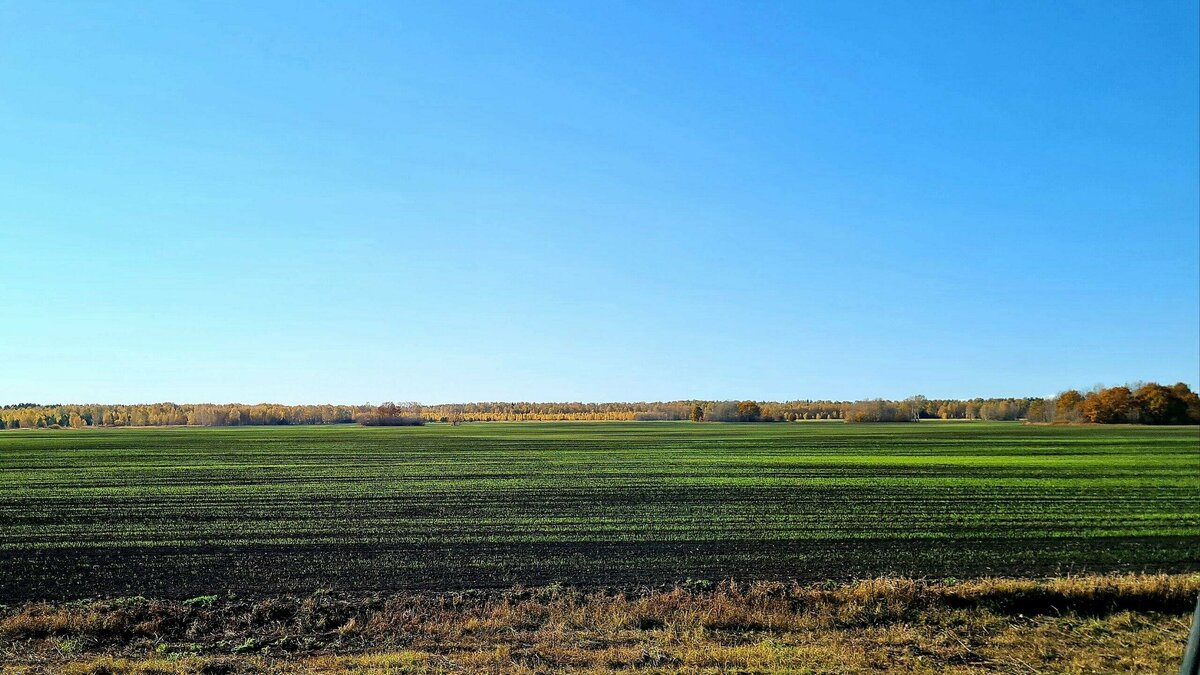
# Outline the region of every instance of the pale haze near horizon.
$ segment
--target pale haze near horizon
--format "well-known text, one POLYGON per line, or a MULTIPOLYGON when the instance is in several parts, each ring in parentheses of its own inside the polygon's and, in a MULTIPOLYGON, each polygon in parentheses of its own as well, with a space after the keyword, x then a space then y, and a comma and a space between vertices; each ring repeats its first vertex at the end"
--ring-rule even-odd
POLYGON ((529 400, 830 399, 1049 395, 1066 388, 1145 380, 1200 381, 1200 66, 1195 3, 670 4, 302 3, 26 3, 0 5, 0 273, 5 305, 0 321, 0 402, 328 402, 529 400))

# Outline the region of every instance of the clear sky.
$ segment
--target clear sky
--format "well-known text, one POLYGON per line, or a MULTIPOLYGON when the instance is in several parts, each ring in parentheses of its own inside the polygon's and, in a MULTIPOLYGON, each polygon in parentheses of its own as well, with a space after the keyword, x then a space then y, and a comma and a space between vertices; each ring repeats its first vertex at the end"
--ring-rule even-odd
POLYGON ((0 2, 0 402, 311 402, 531 400, 777 399, 1050 394, 1071 386, 1200 379, 1200 19, 1195 2, 443 3, 289 2, 0 2))

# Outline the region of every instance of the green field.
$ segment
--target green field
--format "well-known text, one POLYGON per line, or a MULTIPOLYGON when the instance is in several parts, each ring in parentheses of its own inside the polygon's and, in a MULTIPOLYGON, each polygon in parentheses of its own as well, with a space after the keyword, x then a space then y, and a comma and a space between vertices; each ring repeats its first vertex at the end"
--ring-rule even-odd
POLYGON ((1178 571, 1200 569, 1200 431, 1195 427, 1054 427, 999 423, 922 423, 912 425, 616 423, 502 423, 393 428, 321 427, 172 428, 13 431, 0 433, 0 595, 7 599, 125 594, 180 596, 229 590, 250 593, 336 589, 451 588, 563 582, 574 584, 644 584, 723 577, 822 579, 893 573, 922 576, 1023 575, 1118 569, 1178 571))

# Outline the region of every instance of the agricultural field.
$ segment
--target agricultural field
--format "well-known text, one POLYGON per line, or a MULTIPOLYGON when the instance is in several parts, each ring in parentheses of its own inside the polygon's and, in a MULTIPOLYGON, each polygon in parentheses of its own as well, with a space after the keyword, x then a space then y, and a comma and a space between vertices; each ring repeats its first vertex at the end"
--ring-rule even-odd
POLYGON ((577 423, 499 423, 393 428, 339 426, 0 431, 0 602, 128 596, 175 598, 234 593, 243 598, 323 591, 440 591, 562 584, 572 587, 648 586, 732 578, 822 582, 888 575, 916 577, 1045 576, 1099 572, 1184 573, 1200 569, 1200 431, 1195 427, 1072 427, 973 422, 882 425, 795 424, 577 423))

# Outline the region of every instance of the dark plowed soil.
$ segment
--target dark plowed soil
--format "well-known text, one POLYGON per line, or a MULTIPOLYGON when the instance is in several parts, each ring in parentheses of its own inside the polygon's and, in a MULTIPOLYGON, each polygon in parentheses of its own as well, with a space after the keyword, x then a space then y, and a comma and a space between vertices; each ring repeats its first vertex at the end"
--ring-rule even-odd
POLYGON ((929 541, 918 540, 779 542, 762 541, 457 545, 423 545, 419 547, 301 546, 124 548, 9 551, 0 556, 0 602, 115 596, 183 597, 229 592, 254 597, 328 589, 341 591, 448 590, 562 583, 579 586, 668 584, 693 579, 795 579, 801 581, 892 575, 959 578, 984 575, 1040 576, 1071 573, 1124 571, 1179 572, 1200 570, 1200 539, 1180 537, 1099 540, 1091 538, 929 541))

